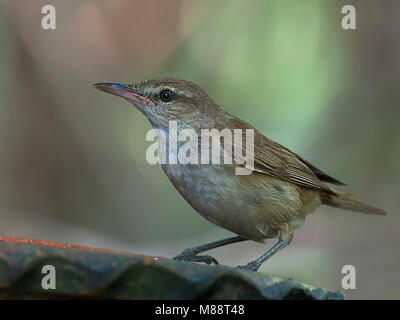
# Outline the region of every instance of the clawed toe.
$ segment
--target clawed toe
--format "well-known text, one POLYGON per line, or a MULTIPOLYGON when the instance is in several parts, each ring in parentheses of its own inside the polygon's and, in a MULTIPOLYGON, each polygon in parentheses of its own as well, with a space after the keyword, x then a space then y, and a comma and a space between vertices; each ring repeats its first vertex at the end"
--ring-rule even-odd
POLYGON ((213 264, 213 263, 217 265, 219 264, 217 260, 211 256, 209 255, 199 255, 201 256, 196 255, 196 254, 195 250, 191 249, 186 249, 180 254, 174 257, 173 256, 173 260, 178 261, 197 262, 209 264, 213 264))
POLYGON ((209 264, 213 264, 213 263, 217 265, 219 264, 217 260, 213 257, 208 255, 204 255, 196 256, 198 255, 186 256, 179 255, 173 258, 176 261, 196 262, 197 262, 209 264))
POLYGON ((219 265, 218 261, 213 257, 209 255, 204 255, 200 256, 194 256, 194 261, 196 262, 200 262, 208 264, 208 265, 211 264, 219 265))

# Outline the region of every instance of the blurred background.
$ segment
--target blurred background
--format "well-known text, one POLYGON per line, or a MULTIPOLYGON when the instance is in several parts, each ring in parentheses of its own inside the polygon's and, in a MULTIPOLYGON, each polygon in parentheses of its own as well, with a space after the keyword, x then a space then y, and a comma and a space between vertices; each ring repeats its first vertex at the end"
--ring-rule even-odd
MULTIPOLYGON (((262 266, 261 271, 333 290, 341 290, 342 266, 352 264, 357 270, 357 289, 344 291, 349 299, 399 299, 400 235, 399 231, 400 141, 400 89, 400 1, 350 1, 356 8, 357 30, 343 30, 341 8, 349 2, 323 1, 141 1, 2 0, 0 7, 0 235, 25 237, 171 257, 186 248, 233 235, 208 222, 195 212, 175 190, 159 166, 148 165, 145 158, 146 149, 152 143, 144 141, 151 124, 125 100, 93 90, 91 84, 104 81, 127 82, 169 76, 183 78, 199 84, 228 111, 252 124, 267 136, 300 154, 328 173, 350 185, 344 189, 386 210, 387 217, 370 216, 324 207, 319 208, 295 234, 293 244, 262 266), (47 3, 56 7, 56 30, 43 30, 41 9, 47 3)), ((222 264, 234 265, 242 264, 264 253, 275 241, 271 240, 265 244, 242 243, 210 251, 222 264)))

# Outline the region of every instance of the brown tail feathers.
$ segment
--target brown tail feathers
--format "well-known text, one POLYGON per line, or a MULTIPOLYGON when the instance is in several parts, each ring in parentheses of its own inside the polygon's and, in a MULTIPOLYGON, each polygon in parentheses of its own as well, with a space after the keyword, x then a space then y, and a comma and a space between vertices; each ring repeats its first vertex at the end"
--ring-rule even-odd
POLYGON ((322 203, 331 206, 353 211, 360 212, 367 214, 382 215, 386 215, 386 212, 380 209, 370 205, 351 195, 347 193, 335 190, 331 190, 335 193, 323 193, 321 196, 322 203))

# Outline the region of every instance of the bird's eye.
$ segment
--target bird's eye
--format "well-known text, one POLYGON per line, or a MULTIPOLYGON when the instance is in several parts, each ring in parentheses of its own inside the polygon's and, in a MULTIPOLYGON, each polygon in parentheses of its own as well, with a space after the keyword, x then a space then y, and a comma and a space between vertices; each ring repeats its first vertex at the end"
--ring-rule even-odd
POLYGON ((174 93, 172 90, 168 89, 165 89, 161 91, 159 95, 161 100, 165 102, 169 102, 173 99, 175 94, 174 93))

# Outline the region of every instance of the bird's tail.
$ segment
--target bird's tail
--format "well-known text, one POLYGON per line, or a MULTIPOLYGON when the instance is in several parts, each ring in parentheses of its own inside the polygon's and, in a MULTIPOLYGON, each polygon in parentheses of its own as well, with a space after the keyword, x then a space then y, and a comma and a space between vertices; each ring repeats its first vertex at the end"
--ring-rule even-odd
POLYGON ((378 208, 368 204, 350 194, 332 189, 333 193, 325 193, 321 194, 322 203, 331 206, 353 211, 360 212, 367 214, 382 215, 386 215, 386 212, 378 208))

